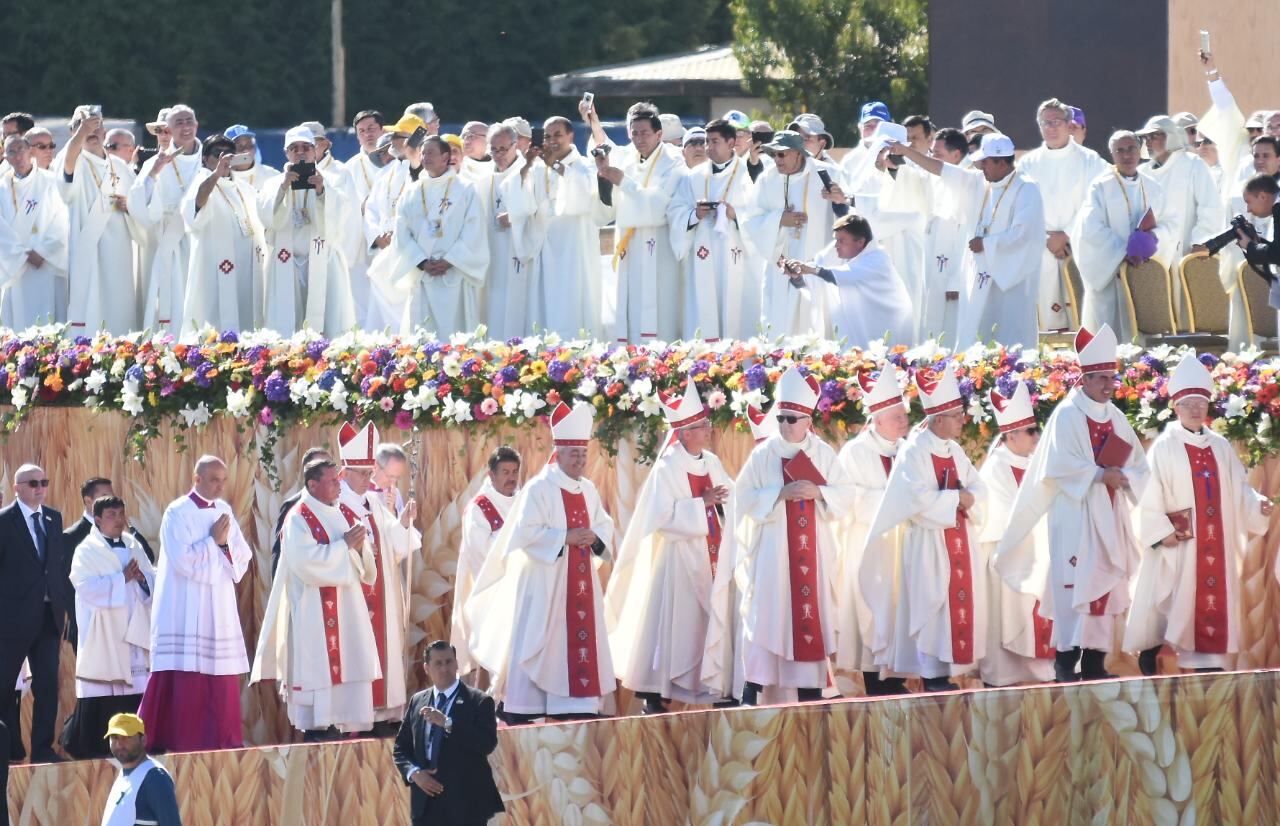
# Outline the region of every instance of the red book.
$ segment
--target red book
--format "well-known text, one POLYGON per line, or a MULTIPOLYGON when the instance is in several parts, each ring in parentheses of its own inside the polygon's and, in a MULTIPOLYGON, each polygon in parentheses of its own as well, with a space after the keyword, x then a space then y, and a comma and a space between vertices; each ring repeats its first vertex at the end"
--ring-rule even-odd
POLYGON ((1152 210, 1148 209, 1139 223, 1137 229, 1150 232, 1157 227, 1157 220, 1152 210))
POLYGON ((809 458, 805 452, 801 451, 790 459, 783 462, 783 474, 786 482, 803 481, 808 481, 820 486, 825 485, 826 480, 809 458))
POLYGON ((1107 468, 1123 468, 1133 448, 1126 440, 1112 433, 1107 435, 1102 445, 1095 456, 1095 462, 1097 466, 1107 468))
POLYGON ((1191 509, 1187 509, 1176 512, 1167 513, 1166 516, 1174 527, 1176 539, 1183 541, 1194 538, 1192 530, 1191 513, 1191 509))

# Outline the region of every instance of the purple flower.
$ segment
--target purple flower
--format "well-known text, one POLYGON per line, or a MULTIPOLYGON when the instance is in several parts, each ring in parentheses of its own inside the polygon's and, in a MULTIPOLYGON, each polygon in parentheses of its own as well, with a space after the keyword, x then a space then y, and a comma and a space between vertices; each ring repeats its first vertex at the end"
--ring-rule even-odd
POLYGON ((1145 365, 1155 371, 1164 371, 1165 367, 1164 363, 1149 354, 1144 353, 1139 359, 1139 362, 1145 365))
POLYGON ((548 376, 555 382, 562 382, 566 373, 570 370, 572 366, 569 362, 562 361, 555 359, 548 364, 548 376))
MULTIPOLYGON (((125 374, 126 380, 132 380, 140 385, 144 382, 145 375, 142 367, 136 364, 128 369, 125 374)), ((20 370, 19 376, 23 375, 20 370)))
POLYGON ((442 348, 441 344, 437 342, 433 342, 426 345, 423 350, 424 356, 424 360, 429 362, 439 353, 442 348))
POLYGON ((705 376, 709 369, 709 363, 705 360, 700 359, 696 361, 689 372, 691 377, 705 376))
POLYGON ((481 366, 479 361, 473 358, 471 358, 462 364, 461 371, 463 376, 468 378, 474 376, 479 370, 481 366))
POLYGON ((970 378, 966 377, 961 379, 958 383, 959 390, 962 397, 967 400, 972 397, 976 389, 974 381, 970 378))
POLYGON ((37 364, 37 360, 34 355, 28 354, 22 358, 19 364, 18 375, 23 378, 31 376, 36 372, 37 364))
POLYGON ((512 347, 516 347, 520 345, 522 341, 522 337, 517 336, 510 338, 505 342, 508 346, 512 347))
POLYGON ((91 344, 91 340, 89 337, 81 335, 74 338, 74 344, 78 346, 88 346, 91 344))
POLYGON ((499 374, 503 384, 505 385, 517 382, 519 377, 519 372, 516 367, 509 365, 501 370, 499 374))
POLYGON ((1000 395, 1006 398, 1011 398, 1015 392, 1019 380, 1017 375, 1013 373, 1005 373, 996 380, 996 388, 1000 395))
POLYGON ((186 361, 187 361, 188 366, 195 368, 199 366, 207 360, 198 348, 192 347, 188 352, 186 361))
POLYGON ((820 400, 827 400, 827 408, 822 408, 820 402, 819 407, 824 410, 828 409, 834 402, 843 399, 844 395, 840 382, 833 380, 827 380, 821 384, 821 389, 820 400))
POLYGON ((247 361, 252 362, 258 361, 263 355, 268 353, 268 349, 260 344, 249 349, 246 354, 245 357, 247 361))
POLYGON ((1207 368, 1211 370, 1218 364, 1219 360, 1213 353, 1203 353, 1198 356, 1198 360, 1207 368))
POLYGON ((212 381, 209 374, 214 371, 214 367, 211 363, 206 361, 198 366, 195 373, 195 381, 196 385, 202 388, 211 387, 212 381))
POLYGON ((0 389, 5 389, 8 385, 8 371, 4 369, 0 369, 0 389))
POLYGON ((166 380, 163 384, 160 393, 161 397, 169 396, 175 391, 177 387, 176 383, 171 380, 166 380))
POLYGON ((369 395, 370 388, 372 384, 372 377, 365 376, 360 383, 360 391, 362 395, 369 395))
POLYGON ((329 345, 329 341, 322 338, 308 343, 305 351, 307 356, 314 360, 318 360, 322 358, 325 351, 329 345))
POLYGON ((278 370, 272 372, 265 382, 264 388, 266 397, 269 402, 276 403, 283 403, 288 401, 290 397, 289 383, 285 376, 278 370))
POLYGON ((888 361, 898 367, 904 369, 910 366, 903 353, 894 353, 887 357, 888 361))
POLYGON ((394 422, 397 428, 405 431, 410 430, 413 426, 413 419, 412 414, 408 411, 401 410, 396 414, 394 422))
POLYGON ((745 372, 745 376, 748 389, 753 391, 763 388, 767 382, 767 372, 762 364, 755 364, 745 372))
POLYGON ((238 334, 233 330, 225 330, 220 335, 219 342, 226 344, 239 344, 239 339, 238 334))
POLYGON ((338 377, 338 371, 331 369, 322 374, 316 384, 323 390, 327 392, 331 390, 338 377))

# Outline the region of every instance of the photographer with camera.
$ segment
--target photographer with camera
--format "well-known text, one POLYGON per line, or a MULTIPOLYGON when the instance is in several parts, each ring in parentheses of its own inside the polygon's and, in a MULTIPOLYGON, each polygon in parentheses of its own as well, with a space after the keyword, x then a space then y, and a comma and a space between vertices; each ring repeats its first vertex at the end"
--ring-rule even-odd
POLYGON ((346 197, 340 186, 332 185, 328 174, 318 169, 314 134, 308 126, 297 126, 287 131, 284 139, 287 163, 283 172, 268 181, 257 198, 257 212, 265 231, 266 269, 264 276, 263 326, 279 331, 296 330, 305 325, 330 337, 350 328, 356 321, 346 261, 341 248, 343 232, 356 229, 343 227, 342 199, 346 197))
POLYGON ((1280 264, 1280 245, 1265 239, 1273 236, 1280 212, 1280 206, 1277 202, 1280 195, 1280 185, 1273 176, 1261 174, 1251 179, 1245 186, 1244 197, 1248 212, 1248 225, 1235 224, 1237 243, 1245 252, 1245 257, 1253 271, 1269 283, 1270 289, 1268 305, 1280 311, 1280 282, 1271 268, 1280 264))

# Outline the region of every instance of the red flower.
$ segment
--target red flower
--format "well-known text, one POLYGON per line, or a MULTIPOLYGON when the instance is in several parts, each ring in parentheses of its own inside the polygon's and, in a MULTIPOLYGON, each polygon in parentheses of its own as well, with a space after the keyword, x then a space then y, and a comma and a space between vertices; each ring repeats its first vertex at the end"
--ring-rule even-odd
POLYGON ((553 389, 548 392, 546 399, 549 406, 553 407, 561 402, 561 397, 557 390, 553 389))

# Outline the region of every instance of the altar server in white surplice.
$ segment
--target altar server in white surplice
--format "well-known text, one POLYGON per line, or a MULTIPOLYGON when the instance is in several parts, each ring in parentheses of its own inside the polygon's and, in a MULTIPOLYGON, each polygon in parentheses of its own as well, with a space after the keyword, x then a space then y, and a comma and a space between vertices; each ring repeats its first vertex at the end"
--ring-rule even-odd
POLYGON ((1147 451, 1152 477, 1138 504, 1137 531, 1142 555, 1124 641, 1126 651, 1141 650, 1140 665, 1145 674, 1156 673, 1156 658, 1163 645, 1172 646, 1180 667, 1216 671, 1231 665, 1232 657, 1241 651, 1241 585, 1243 565, 1250 541, 1266 532, 1273 503, 1249 486, 1246 470, 1231 443, 1208 427, 1206 421, 1214 391, 1213 377, 1193 353, 1187 353, 1172 373, 1167 388, 1177 419, 1168 423, 1147 451))
POLYGON ((469 642, 474 660, 494 676, 490 692, 503 701, 505 718, 512 724, 540 718, 571 719, 597 716, 603 700, 616 689, 616 680, 608 641, 598 568, 609 556, 614 540, 614 524, 604 509, 594 484, 584 476, 593 422, 593 407, 580 402, 571 409, 561 402, 550 416, 555 453, 552 461, 520 491, 510 517, 482 569, 466 609, 471 631, 469 642))
POLYGON ((724 532, 733 482, 709 447, 713 428, 691 377, 683 396, 662 396, 663 410, 672 432, 639 493, 635 510, 621 543, 604 602, 612 652, 622 684, 645 702, 645 713, 662 713, 664 699, 688 703, 709 703, 722 698, 702 684, 702 665, 713 581, 726 545, 724 532))
MULTIPOLYGON (((977 473, 957 441, 967 418, 953 362, 949 362, 940 373, 915 375, 926 420, 899 453, 867 538, 871 542, 900 526, 902 530, 902 594, 907 611, 898 611, 893 636, 909 638, 914 644, 915 662, 905 656, 895 657, 890 667, 898 673, 920 675, 926 691, 951 690, 950 677, 974 673, 986 649, 986 581, 979 563, 978 537, 987 493, 977 473)), ((902 653, 910 654, 910 647, 903 646, 902 653)))

